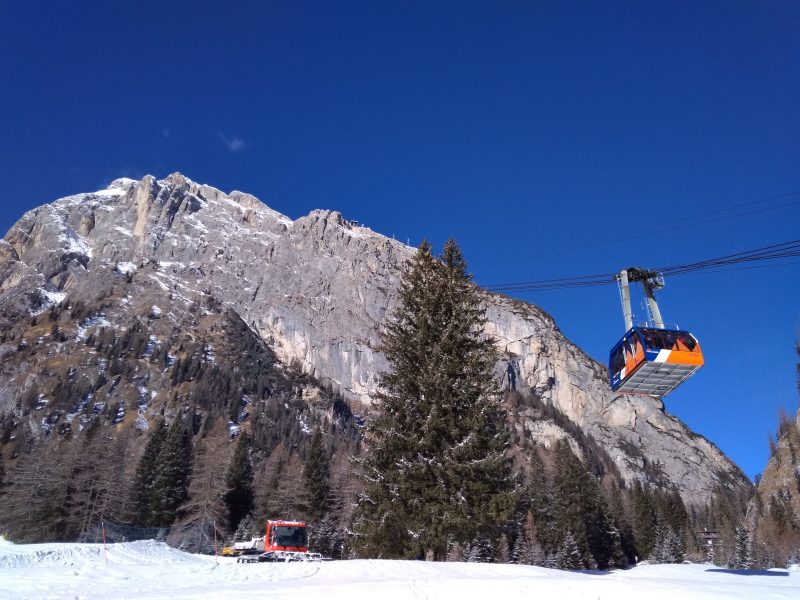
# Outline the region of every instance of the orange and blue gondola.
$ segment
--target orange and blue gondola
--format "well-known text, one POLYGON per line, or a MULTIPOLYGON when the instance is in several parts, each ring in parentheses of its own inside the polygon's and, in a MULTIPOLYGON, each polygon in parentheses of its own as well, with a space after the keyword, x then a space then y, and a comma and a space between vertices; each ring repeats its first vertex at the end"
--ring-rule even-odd
POLYGON ((612 390, 624 393, 649 395, 661 397, 665 396, 697 371, 704 363, 703 355, 698 341, 690 332, 671 329, 650 328, 633 326, 612 349, 609 361, 610 382, 612 390))

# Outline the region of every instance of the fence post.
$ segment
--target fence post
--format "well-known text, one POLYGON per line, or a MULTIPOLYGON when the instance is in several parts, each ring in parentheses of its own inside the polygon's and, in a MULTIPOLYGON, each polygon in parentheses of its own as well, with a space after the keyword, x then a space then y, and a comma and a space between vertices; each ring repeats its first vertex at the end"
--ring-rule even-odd
POLYGON ((108 564, 107 550, 106 543, 106 533, 104 521, 101 521, 101 525, 102 537, 104 549, 105 563, 107 567, 108 564))

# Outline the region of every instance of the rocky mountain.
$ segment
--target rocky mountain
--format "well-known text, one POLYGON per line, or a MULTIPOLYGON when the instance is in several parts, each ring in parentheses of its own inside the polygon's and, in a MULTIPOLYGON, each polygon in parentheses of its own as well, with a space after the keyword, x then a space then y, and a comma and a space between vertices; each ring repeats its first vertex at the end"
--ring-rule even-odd
POLYGON ((776 442, 772 445, 770 458, 757 487, 759 494, 767 497, 784 494, 791 503, 793 511, 800 516, 800 410, 794 421, 785 415, 781 415, 776 442))
POLYGON ((788 415, 781 414, 776 440, 771 443, 770 459, 756 488, 756 492, 748 507, 748 515, 751 527, 756 533, 759 540, 768 541, 769 553, 776 556, 780 562, 800 560, 800 410, 794 421, 788 415))
MULTIPOLYGON (((262 413, 246 406, 259 385, 279 387, 298 436, 314 423, 338 424, 341 431, 350 431, 370 406, 379 372, 387 367, 379 349, 379 328, 393 309, 400 272, 414 249, 351 221, 334 211, 317 210, 293 222, 244 192, 225 193, 176 173, 160 181, 149 175, 140 180, 118 179, 104 190, 67 197, 25 213, 0 243, 0 408, 7 445, 32 444, 44 436, 63 435, 102 411, 117 428, 145 427, 154 417, 191 405, 200 420, 224 414, 233 428, 262 413), (175 373, 175 362, 210 364, 234 378, 226 391, 198 404, 199 387, 192 377, 175 373), (138 363, 113 390, 113 346, 123 344, 129 353, 134 339, 138 363), (271 380, 260 384, 241 377, 241 359, 257 348, 263 362, 248 364, 250 370, 269 362, 271 380), (57 383, 69 382, 76 389, 55 394, 57 383)), ((484 292, 488 332, 498 340, 503 358, 497 366, 498 379, 506 391, 517 446, 522 452, 529 441, 548 446, 565 437, 581 453, 589 440, 601 449, 609 465, 625 482, 642 481, 677 487, 688 504, 703 504, 717 488, 746 489, 748 479, 717 447, 666 412, 658 398, 614 394, 608 386, 606 369, 565 338, 551 317, 535 305, 484 292)), ((279 404, 273 405, 270 419, 277 423, 279 404)))

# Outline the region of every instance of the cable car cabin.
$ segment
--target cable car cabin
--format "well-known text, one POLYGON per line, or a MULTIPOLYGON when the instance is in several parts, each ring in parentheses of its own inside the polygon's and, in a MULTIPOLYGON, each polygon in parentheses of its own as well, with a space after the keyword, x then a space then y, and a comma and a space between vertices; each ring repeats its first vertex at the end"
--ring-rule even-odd
POLYGON ((612 349, 609 361, 610 382, 612 390, 624 393, 649 395, 661 397, 665 396, 692 375, 705 363, 699 344, 693 335, 685 331, 639 327, 632 327, 612 349))

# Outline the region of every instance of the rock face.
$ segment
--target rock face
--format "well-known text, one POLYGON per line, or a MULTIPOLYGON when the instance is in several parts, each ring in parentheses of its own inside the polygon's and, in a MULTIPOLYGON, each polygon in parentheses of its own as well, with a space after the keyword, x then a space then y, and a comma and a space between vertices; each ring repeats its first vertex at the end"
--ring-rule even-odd
MULTIPOLYGON (((293 221, 240 191, 226 194, 210 186, 196 184, 177 173, 164 179, 116 180, 106 190, 64 198, 26 213, 0 243, 0 313, 9 321, 25 318, 65 298, 88 298, 107 285, 109 278, 123 273, 154 286, 170 305, 157 307, 161 318, 177 323, 191 307, 211 297, 239 315, 264 340, 282 362, 304 371, 341 393, 357 409, 367 410, 376 388, 377 374, 387 366, 379 350, 379 327, 393 310, 400 273, 414 249, 351 222, 337 212, 318 210, 293 221)), ((626 481, 647 480, 676 485, 686 500, 694 504, 705 501, 718 485, 737 487, 747 485, 746 477, 718 448, 666 413, 660 399, 615 394, 608 388, 606 371, 562 335, 551 317, 535 306, 486 292, 487 332, 497 338, 504 357, 496 371, 503 387, 556 408, 605 449, 626 481)), ((547 445, 568 434, 563 428, 536 420, 523 402, 513 417, 517 434, 547 445)))
POLYGON ((800 532, 800 410, 798 410, 795 422, 784 416, 780 423, 777 440, 772 449, 771 456, 756 489, 763 505, 761 512, 769 512, 776 502, 783 505, 796 524, 795 528, 800 532))

